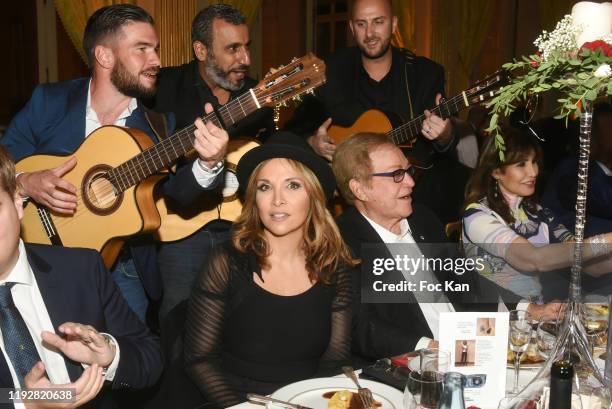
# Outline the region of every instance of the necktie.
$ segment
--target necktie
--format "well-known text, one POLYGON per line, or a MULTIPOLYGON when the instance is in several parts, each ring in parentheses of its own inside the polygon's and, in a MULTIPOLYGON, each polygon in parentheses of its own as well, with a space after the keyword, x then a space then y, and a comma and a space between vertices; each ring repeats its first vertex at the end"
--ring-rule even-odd
POLYGON ((15 283, 6 283, 6 285, 0 285, 0 326, 4 343, 5 350, 17 375, 21 387, 24 387, 24 377, 40 359, 38 352, 24 320, 15 305, 12 297, 11 288, 15 283))

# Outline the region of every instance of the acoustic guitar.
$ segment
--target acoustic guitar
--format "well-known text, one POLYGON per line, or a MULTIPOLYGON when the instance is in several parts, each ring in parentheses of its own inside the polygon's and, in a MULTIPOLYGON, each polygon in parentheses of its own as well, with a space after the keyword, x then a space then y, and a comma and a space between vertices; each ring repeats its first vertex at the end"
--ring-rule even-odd
MULTIPOLYGON (((22 238, 27 242, 91 248, 100 251, 108 268, 114 263, 125 238, 138 234, 153 232, 160 226, 161 221, 154 199, 154 186, 166 175, 158 174, 182 156, 193 152, 193 132, 196 127, 192 125, 155 144, 142 131, 114 126, 102 127, 91 133, 71 156, 77 156, 77 165, 63 178, 77 187, 78 206, 73 216, 58 214, 34 202, 29 202, 25 207, 22 222, 22 238)), ((212 121, 218 126, 230 126, 263 106, 274 106, 309 91, 325 82, 325 64, 309 53, 261 80, 256 86, 212 113, 204 116, 204 121, 212 121)), ((31 172, 56 167, 66 160, 66 156, 50 155, 34 155, 23 159, 16 164, 17 172, 31 172)))
MULTIPOLYGON (((373 109, 362 113, 351 126, 347 127, 332 125, 328 130, 328 135, 338 144, 351 135, 358 132, 384 133, 397 145, 403 147, 412 147, 421 133, 422 124, 425 118, 424 114, 417 117, 410 121, 403 124, 394 117, 377 110, 373 109)), ((445 119, 457 113, 462 109, 485 102, 494 96, 496 91, 507 81, 507 75, 503 71, 499 71, 494 74, 476 83, 469 89, 447 100, 443 100, 440 104, 429 111, 445 119)))
POLYGON ((236 220, 242 210, 242 204, 238 197, 238 181, 235 175, 237 164, 242 156, 250 150, 258 146, 258 142, 248 139, 229 140, 227 155, 225 162, 224 181, 220 190, 210 192, 193 208, 178 207, 165 198, 162 193, 161 184, 157 186, 155 193, 155 203, 161 217, 161 224, 155 233, 157 239, 164 242, 180 240, 194 233, 202 227, 215 220, 224 220, 230 222, 236 220))

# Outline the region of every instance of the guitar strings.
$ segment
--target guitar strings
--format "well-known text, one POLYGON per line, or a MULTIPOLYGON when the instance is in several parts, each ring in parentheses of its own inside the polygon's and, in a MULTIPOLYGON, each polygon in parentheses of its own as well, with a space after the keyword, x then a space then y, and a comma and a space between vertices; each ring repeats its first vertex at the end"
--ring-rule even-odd
MULTIPOLYGON (((415 135, 418 135, 421 131, 422 124, 426 115, 422 114, 416 118, 388 132, 387 136, 391 138, 395 144, 401 144, 401 142, 408 140, 415 135), (406 135, 406 130, 416 133, 408 138, 406 135), (413 124, 414 126, 414 132, 413 129, 413 124)), ((455 105, 455 111, 458 110, 457 102, 463 100, 463 94, 459 94, 454 97, 435 107, 429 111, 442 114, 442 108, 451 104, 455 105)), ((447 112, 450 116, 450 112, 447 108, 447 112)))
MULTIPOLYGON (((135 157, 119 165, 109 172, 110 173, 124 166, 127 170, 114 172, 112 176, 116 181, 125 181, 123 189, 119 189, 123 192, 135 184, 135 180, 134 176, 130 170, 130 166, 135 169, 139 165, 143 174, 145 174, 143 164, 146 165, 149 175, 156 173, 151 171, 148 165, 148 161, 144 154, 149 152, 149 160, 152 159, 155 165, 155 158, 152 153, 156 152, 161 165, 164 163, 160 150, 169 158, 170 147, 174 152, 176 157, 180 157, 174 146, 176 141, 180 142, 182 148, 187 152, 192 149, 185 150, 182 140, 188 137, 193 150, 193 132, 196 128, 195 125, 189 125, 173 135, 146 149, 135 157), (132 177, 132 183, 130 183, 128 177, 132 177), (128 165, 131 161, 132 165, 128 165)), ((234 109, 234 116, 229 114, 231 121, 236 122, 232 119, 241 111, 246 117, 245 107, 255 110, 257 106, 250 92, 245 92, 231 102, 233 106, 224 105, 218 109, 219 114, 229 113, 231 109, 234 109), (237 105, 241 108, 232 108, 237 105)), ((73 215, 59 216, 51 214, 55 220, 53 220, 56 228, 65 227, 76 220, 90 209, 83 202, 81 193, 83 185, 79 185, 77 189, 77 206, 73 215), (63 220, 56 220, 59 218, 63 220)), ((111 182, 111 186, 98 192, 101 196, 105 196, 114 193, 115 188, 111 182)), ((268 98, 275 98, 283 95, 287 91, 276 91, 269 94, 268 98)), ((217 119, 215 111, 202 117, 203 120, 213 120, 217 119)), ((258 102, 262 94, 265 94, 267 90, 262 90, 258 89, 253 91, 258 102)))
MULTIPOLYGON (((163 149, 163 152, 168 156, 169 147, 177 154, 176 150, 174 147, 174 141, 187 136, 191 137, 191 133, 187 135, 187 132, 195 130, 195 126, 191 125, 177 132, 173 137, 166 139, 152 147, 161 148, 156 151, 163 149)), ((140 153, 135 161, 134 158, 124 163, 134 162, 132 166, 140 165, 144 175, 144 172, 143 162, 147 167, 149 174, 153 174, 148 167, 147 160, 140 153)), ((118 178, 125 179, 129 181, 128 177, 130 177, 134 180, 134 177, 128 166, 126 172, 118 172, 115 176, 118 178), (131 174, 128 176, 128 172, 131 174)), ((64 225, 75 219, 79 215, 78 212, 83 210, 83 205, 78 205, 74 215, 72 219, 68 219, 63 223, 58 223, 58 225, 64 225)), ((395 140, 398 133, 402 135, 406 127, 402 126, 388 133, 395 140)), ((463 95, 458 95, 445 102, 445 105, 455 104, 455 110, 457 107, 457 101, 461 100, 463 95)), ((244 98, 247 102, 254 103, 249 93, 244 93, 233 101, 234 102, 244 98)), ((425 115, 421 115, 414 120, 404 125, 409 125, 412 131, 411 125, 420 122, 419 126, 422 125, 422 121, 425 115)), ((113 186, 109 186, 109 188, 101 190, 99 193, 103 196, 111 194, 114 190, 113 186)), ((440 105, 432 109, 432 112, 441 112, 444 105, 440 105)), ((220 114, 223 115, 222 110, 229 111, 227 104, 219 109, 220 114)), ((158 151, 157 156, 161 163, 163 163, 163 159, 158 151)), ((214 112, 205 116, 205 117, 214 117, 214 112)), ((238 102, 241 106, 241 109, 245 115, 246 113, 242 107, 242 103, 238 102)), ((416 132, 420 131, 415 124, 416 132)), ((154 159, 153 155, 151 154, 149 159, 154 159)), ((181 140, 180 142, 183 149, 184 147, 181 140)), ((81 199, 78 204, 82 203, 81 199)))

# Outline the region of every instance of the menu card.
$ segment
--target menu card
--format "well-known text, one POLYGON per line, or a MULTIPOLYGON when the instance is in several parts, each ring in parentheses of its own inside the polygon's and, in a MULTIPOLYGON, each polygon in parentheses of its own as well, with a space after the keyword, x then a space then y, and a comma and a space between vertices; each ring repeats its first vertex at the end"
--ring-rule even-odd
POLYGON ((509 316, 508 312, 468 312, 452 313, 440 313, 439 330, 439 348, 452 352, 449 371, 459 372, 467 376, 467 382, 464 392, 466 407, 473 405, 482 408, 491 407, 496 408, 499 401, 505 396, 509 316))

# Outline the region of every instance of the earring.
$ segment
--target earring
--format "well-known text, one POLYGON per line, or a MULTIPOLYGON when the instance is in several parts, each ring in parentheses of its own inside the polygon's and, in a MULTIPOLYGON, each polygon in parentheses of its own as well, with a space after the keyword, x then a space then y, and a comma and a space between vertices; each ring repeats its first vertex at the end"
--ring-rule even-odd
POLYGON ((499 182, 496 178, 495 182, 494 193, 494 197, 497 199, 499 196, 499 182))

